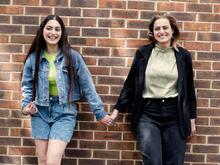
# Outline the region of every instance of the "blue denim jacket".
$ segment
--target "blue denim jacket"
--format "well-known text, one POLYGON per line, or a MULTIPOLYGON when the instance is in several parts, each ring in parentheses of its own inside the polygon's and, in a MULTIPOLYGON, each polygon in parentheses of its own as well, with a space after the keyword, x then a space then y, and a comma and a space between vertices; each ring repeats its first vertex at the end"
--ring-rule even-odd
MULTIPOLYGON (((80 99, 81 95, 81 90, 89 103, 90 110, 95 114, 97 120, 99 120, 108 114, 104 111, 104 107, 100 97, 97 93, 90 73, 82 57, 79 53, 72 49, 71 52, 71 57, 73 62, 74 78, 74 85, 72 94, 71 101, 76 101, 80 99)), ((49 72, 49 62, 43 56, 43 50, 42 52, 39 66, 38 83, 36 89, 36 96, 35 101, 36 105, 45 106, 49 106, 49 82, 48 78, 49 72)), ((58 86, 59 102, 60 104, 64 104, 68 102, 68 77, 67 67, 64 61, 64 57, 60 49, 55 60, 56 76, 57 88, 58 86)), ((22 110, 32 99, 32 86, 33 88, 32 82, 34 77, 35 61, 35 52, 29 56, 26 62, 24 67, 21 85, 22 85, 23 97, 21 102, 22 110)))

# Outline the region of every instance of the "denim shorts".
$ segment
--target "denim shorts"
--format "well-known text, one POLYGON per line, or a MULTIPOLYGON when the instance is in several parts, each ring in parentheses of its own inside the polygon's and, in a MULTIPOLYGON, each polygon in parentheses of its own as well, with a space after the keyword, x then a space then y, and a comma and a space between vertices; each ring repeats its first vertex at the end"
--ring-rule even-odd
POLYGON ((50 97, 50 103, 49 107, 36 105, 38 109, 38 112, 32 115, 31 114, 31 119, 32 135, 33 139, 56 140, 60 140, 68 143, 71 140, 76 122, 77 109, 75 104, 74 102, 70 104, 59 104, 59 98, 57 97, 50 97))

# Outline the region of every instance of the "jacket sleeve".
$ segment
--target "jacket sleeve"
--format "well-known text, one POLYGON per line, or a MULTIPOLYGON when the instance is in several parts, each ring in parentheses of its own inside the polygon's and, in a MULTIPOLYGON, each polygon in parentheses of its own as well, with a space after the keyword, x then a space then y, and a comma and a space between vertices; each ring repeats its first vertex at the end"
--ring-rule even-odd
POLYGON ((197 117, 196 108, 196 99, 194 83, 193 77, 194 77, 193 71, 192 62, 191 54, 187 51, 186 50, 187 71, 187 87, 188 99, 190 111, 190 118, 192 119, 197 117))
POLYGON ((138 63, 138 59, 140 54, 140 50, 139 48, 136 52, 135 56, 133 61, 128 75, 124 83, 122 90, 115 106, 113 107, 116 109, 120 112, 126 112, 128 105, 132 102, 130 101, 134 99, 133 98, 135 93, 135 77, 137 69, 138 63))
POLYGON ((102 101, 100 97, 97 93, 94 85, 92 77, 82 57, 79 53, 76 53, 78 66, 77 67, 77 72, 76 72, 78 77, 80 88, 82 89, 83 93, 83 94, 88 102, 90 110, 93 112, 97 120, 99 120, 106 116, 107 114, 108 113, 104 111, 104 106, 102 101))
POLYGON ((23 73, 21 83, 22 96, 21 105, 21 109, 23 109, 27 104, 31 102, 32 98, 32 93, 33 83, 32 85, 33 79, 33 73, 31 65, 31 58, 29 57, 25 63, 23 70, 23 73))

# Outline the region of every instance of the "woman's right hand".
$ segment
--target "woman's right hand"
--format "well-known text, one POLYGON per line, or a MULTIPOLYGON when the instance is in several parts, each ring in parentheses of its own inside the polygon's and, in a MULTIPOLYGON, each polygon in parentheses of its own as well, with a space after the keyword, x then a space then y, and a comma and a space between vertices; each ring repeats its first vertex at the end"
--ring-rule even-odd
POLYGON ((36 106, 35 103, 36 102, 30 102, 30 103, 26 105, 22 111, 23 114, 28 115, 33 114, 38 112, 36 111, 38 111, 36 106))

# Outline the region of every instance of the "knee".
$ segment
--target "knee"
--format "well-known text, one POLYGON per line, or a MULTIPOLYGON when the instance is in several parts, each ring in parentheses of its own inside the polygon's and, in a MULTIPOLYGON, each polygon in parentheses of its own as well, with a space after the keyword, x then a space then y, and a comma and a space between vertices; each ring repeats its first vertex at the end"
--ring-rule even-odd
POLYGON ((60 163, 61 162, 57 161, 57 159, 53 159, 47 158, 46 165, 60 165, 60 163))

